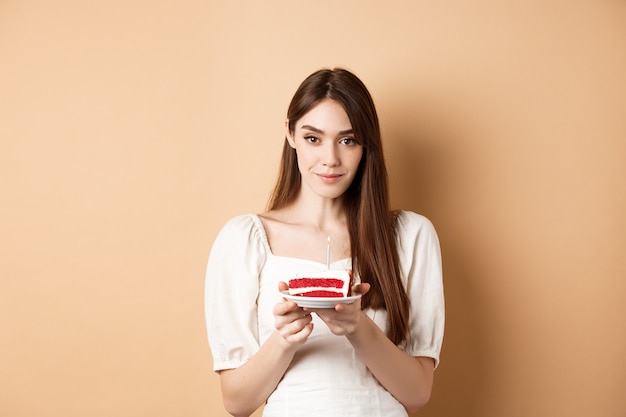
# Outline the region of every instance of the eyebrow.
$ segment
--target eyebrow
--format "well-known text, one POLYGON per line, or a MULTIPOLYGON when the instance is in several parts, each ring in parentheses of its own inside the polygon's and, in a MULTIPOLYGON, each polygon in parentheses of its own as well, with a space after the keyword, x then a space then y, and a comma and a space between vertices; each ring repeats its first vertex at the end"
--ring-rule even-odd
MULTIPOLYGON (((304 125, 300 128, 303 129, 310 130, 320 134, 322 134, 325 132, 320 129, 310 125, 304 125)), ((340 135, 351 134, 353 133, 353 129, 347 129, 349 130, 340 131, 339 134, 340 135)))

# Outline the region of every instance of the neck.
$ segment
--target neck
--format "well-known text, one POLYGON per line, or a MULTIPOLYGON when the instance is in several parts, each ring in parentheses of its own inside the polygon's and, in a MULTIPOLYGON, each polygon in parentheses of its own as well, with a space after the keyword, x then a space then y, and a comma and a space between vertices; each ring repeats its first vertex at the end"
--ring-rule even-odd
POLYGON ((347 219, 345 208, 342 199, 328 199, 316 197, 317 198, 309 198, 301 192, 294 202, 292 206, 294 213, 299 219, 301 223, 308 224, 322 232, 329 232, 345 226, 347 219))

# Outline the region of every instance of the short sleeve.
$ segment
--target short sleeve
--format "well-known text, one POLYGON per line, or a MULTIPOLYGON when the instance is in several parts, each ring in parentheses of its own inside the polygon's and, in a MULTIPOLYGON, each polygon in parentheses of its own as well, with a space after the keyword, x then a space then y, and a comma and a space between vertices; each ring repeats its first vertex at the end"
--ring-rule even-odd
POLYGON ((257 352, 260 347, 257 314, 257 300, 259 289, 259 274, 265 260, 265 251, 261 235, 252 215, 242 215, 229 220, 222 228, 218 234, 211 249, 206 270, 205 289, 205 313, 208 339, 213 357, 213 367, 215 371, 239 367, 257 352))
POLYGON ((411 304, 410 325, 410 337, 404 348, 410 355, 430 357, 435 360, 435 366, 438 366, 444 332, 445 312, 441 254, 438 236, 432 223, 425 217, 412 212, 401 211, 398 218, 398 228, 399 250, 401 269, 411 304))

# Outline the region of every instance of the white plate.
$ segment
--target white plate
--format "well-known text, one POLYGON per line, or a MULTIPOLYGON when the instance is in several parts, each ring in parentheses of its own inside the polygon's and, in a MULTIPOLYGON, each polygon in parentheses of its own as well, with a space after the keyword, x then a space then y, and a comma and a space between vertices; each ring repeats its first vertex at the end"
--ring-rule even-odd
POLYGON ((285 298, 296 303, 299 307, 318 308, 334 308, 336 304, 342 303, 345 304, 349 304, 360 298, 362 294, 358 294, 348 297, 313 297, 290 295, 287 290, 281 292, 281 295, 285 298))

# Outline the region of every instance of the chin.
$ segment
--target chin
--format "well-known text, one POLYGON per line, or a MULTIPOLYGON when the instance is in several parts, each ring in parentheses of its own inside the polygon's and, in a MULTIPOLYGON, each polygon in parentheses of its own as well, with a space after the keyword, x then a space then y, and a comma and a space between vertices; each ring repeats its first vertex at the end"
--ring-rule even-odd
POLYGON ((328 199, 336 199, 340 198, 344 195, 348 188, 342 184, 334 184, 330 185, 326 184, 315 184, 307 183, 308 186, 311 192, 321 198, 328 199))
POLYGON ((321 197, 327 199, 334 200, 342 198, 344 196, 345 190, 343 192, 339 193, 323 193, 317 194, 321 197))

